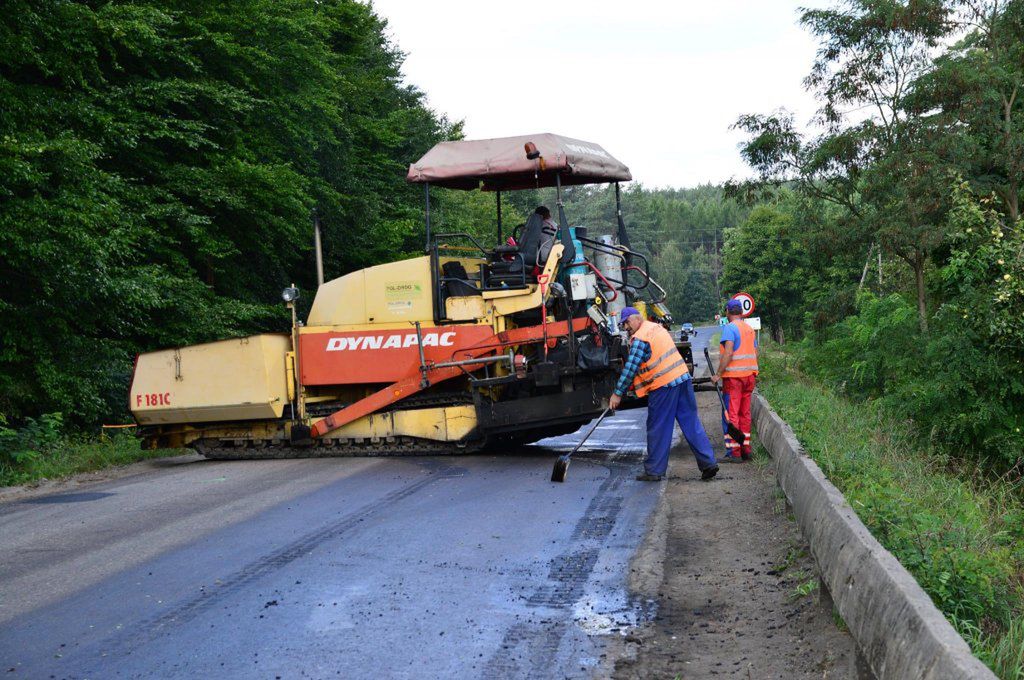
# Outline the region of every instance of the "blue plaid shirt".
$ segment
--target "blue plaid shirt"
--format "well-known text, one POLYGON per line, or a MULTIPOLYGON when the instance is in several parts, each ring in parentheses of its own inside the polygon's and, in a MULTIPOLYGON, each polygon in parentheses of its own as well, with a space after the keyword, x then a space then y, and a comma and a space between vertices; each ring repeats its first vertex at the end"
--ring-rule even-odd
MULTIPOLYGON (((637 339, 633 339, 630 346, 630 351, 616 387, 615 394, 623 397, 629 389, 637 372, 642 364, 650 359, 652 354, 650 343, 637 339)), ((688 372, 664 386, 671 387, 682 384, 691 379, 688 372)))

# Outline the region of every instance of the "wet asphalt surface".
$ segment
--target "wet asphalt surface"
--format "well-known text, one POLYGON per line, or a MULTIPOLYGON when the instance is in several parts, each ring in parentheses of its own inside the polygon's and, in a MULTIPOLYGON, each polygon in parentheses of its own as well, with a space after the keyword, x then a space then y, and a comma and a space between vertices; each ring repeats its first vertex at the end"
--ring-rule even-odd
POLYGON ((605 674, 607 641, 653 615, 651 605, 627 593, 627 574, 663 485, 635 482, 644 448, 644 409, 617 413, 605 421, 573 460, 566 484, 549 482, 554 456, 576 444, 580 433, 546 440, 514 454, 416 458, 216 462, 194 456, 158 461, 142 473, 65 492, 0 505, 0 671, 10 678, 69 678, 586 677, 605 674))

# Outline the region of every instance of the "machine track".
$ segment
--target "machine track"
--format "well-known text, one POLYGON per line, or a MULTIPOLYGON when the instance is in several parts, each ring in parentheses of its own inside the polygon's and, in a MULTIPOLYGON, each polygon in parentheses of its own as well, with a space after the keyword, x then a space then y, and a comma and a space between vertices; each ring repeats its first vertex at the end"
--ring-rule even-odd
MULTIPOLYGON (((191 446, 206 458, 220 460, 282 459, 333 457, 375 457, 453 455, 473 453, 482 449, 486 443, 483 439, 458 442, 445 442, 406 436, 387 437, 374 440, 338 440, 329 436, 311 446, 296 446, 286 439, 255 440, 243 439, 222 439, 210 438, 197 440, 191 446)), ((472 398, 464 392, 446 392, 414 396, 391 406, 388 410, 405 410, 443 406, 472 404, 472 398)), ((341 404, 321 404, 309 410, 311 415, 318 416, 328 415, 339 408, 341 404)))
POLYGON ((485 444, 484 440, 464 442, 443 442, 401 436, 373 442, 322 445, 303 447, 294 446, 283 440, 275 440, 265 443, 250 441, 204 439, 196 441, 193 446, 197 452, 209 459, 225 460, 280 459, 332 457, 379 457, 453 455, 474 453, 481 450, 485 444))

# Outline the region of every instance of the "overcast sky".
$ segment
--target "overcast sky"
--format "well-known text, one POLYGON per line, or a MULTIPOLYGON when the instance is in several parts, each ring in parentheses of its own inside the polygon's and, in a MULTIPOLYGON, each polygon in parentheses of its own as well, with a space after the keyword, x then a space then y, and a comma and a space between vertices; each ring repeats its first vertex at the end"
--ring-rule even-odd
POLYGON ((812 63, 816 44, 797 24, 799 6, 823 2, 784 0, 725 0, 699 3, 688 0, 520 0, 499 3, 480 0, 372 0, 376 11, 388 20, 390 35, 406 56, 405 77, 427 94, 429 106, 455 120, 464 120, 467 139, 552 132, 599 143, 631 168, 634 178, 651 187, 694 185, 750 175, 736 149, 743 135, 729 128, 739 115, 786 107, 805 123, 816 108, 801 84, 812 63))

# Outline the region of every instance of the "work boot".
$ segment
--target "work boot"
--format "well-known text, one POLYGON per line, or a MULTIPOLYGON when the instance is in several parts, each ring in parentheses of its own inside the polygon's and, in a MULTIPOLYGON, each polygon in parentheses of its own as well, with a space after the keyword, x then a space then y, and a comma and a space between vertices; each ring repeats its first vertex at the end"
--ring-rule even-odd
POLYGON ((716 464, 716 466, 710 467, 703 470, 702 471, 701 479, 704 481, 709 481, 715 477, 719 470, 719 468, 716 464))
POLYGON ((661 475, 656 475, 644 472, 643 474, 637 476, 636 480, 640 481, 649 482, 654 482, 661 481, 664 477, 661 475))
POLYGON ((741 463, 743 459, 739 456, 735 456, 731 454, 726 454, 721 462, 730 463, 741 463))
POLYGON ((752 458, 752 454, 749 452, 743 452, 741 456, 742 460, 746 462, 750 461, 752 458))

